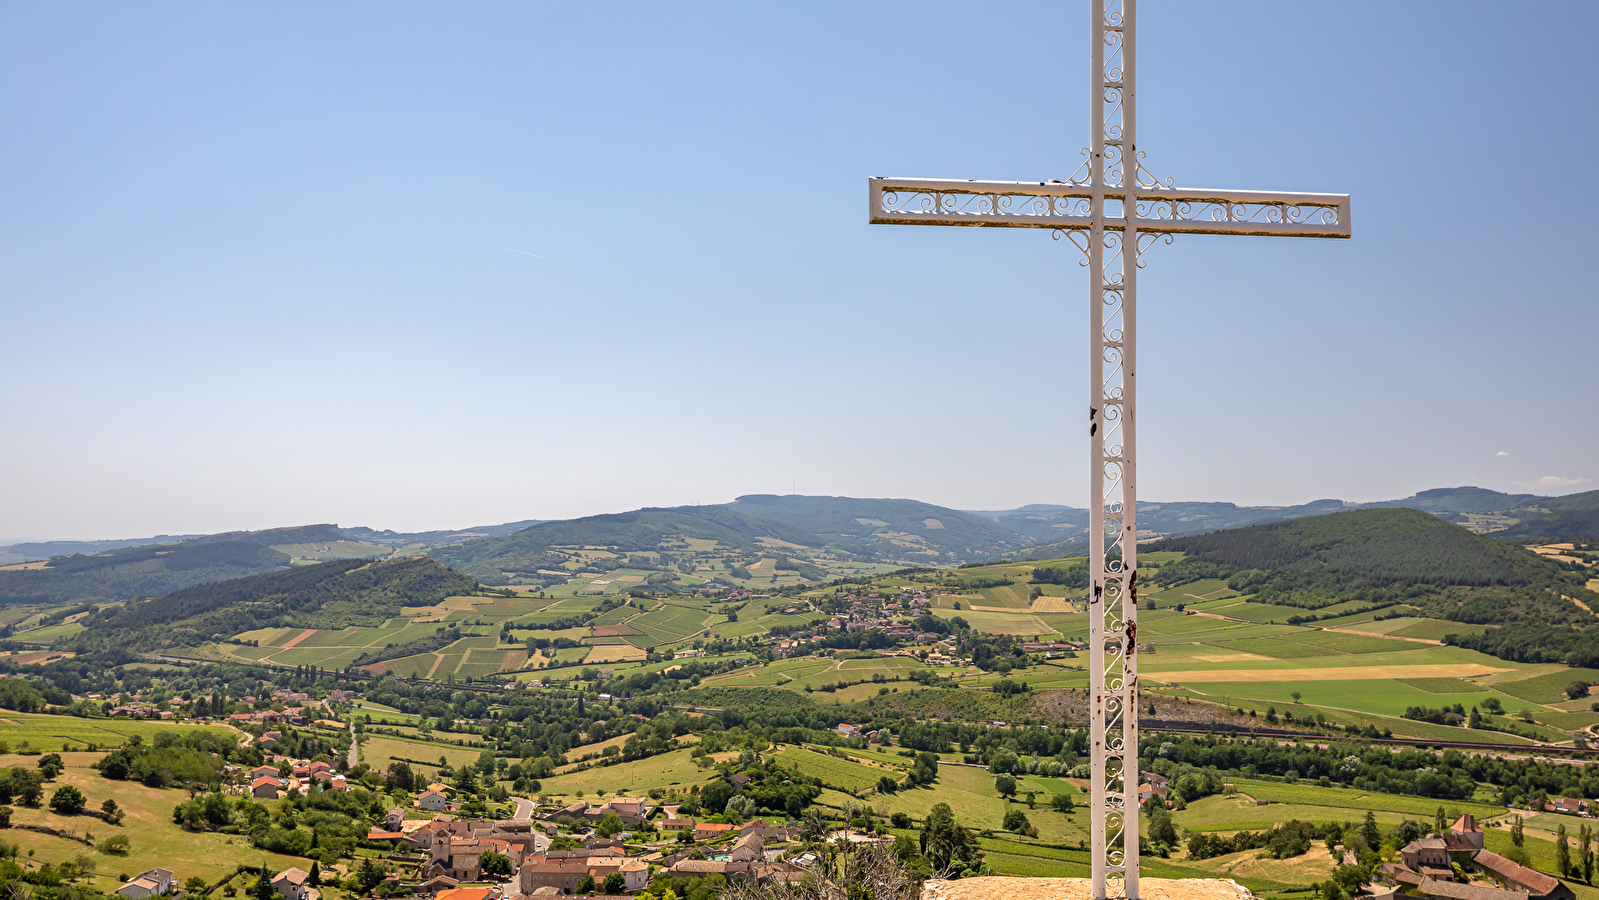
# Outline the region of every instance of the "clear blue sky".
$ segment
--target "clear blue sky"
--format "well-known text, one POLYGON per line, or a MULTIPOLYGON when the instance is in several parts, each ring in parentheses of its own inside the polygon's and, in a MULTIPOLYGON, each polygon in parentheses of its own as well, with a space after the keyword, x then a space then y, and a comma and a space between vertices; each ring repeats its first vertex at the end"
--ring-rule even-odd
MULTIPOLYGON (((866 176, 880 174, 1012 179, 1068 178, 1089 138, 1086 2, 977 4, 5 3, 0 20, 0 537, 93 537, 242 529, 320 521, 409 529, 567 516, 770 492, 913 497, 965 509, 1086 500, 1086 285, 1072 249, 1043 232, 867 226, 866 176)), ((1155 251, 1141 281, 1140 472, 1143 497, 1289 504, 1317 498, 1380 499, 1458 483, 1556 494, 1599 487, 1599 313, 1594 284, 1599 7, 1589 3, 1199 3, 1147 0, 1140 5, 1140 138, 1154 172, 1186 185, 1352 192, 1353 241, 1188 237, 1155 251)))

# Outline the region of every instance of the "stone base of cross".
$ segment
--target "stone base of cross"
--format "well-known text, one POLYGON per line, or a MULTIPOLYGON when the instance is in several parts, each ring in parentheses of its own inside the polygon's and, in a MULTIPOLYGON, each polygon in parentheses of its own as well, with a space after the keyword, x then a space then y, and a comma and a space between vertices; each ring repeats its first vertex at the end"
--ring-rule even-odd
POLYGON ((1046 228, 1076 244, 1090 273, 1091 392, 1088 413, 1093 520, 1090 529, 1090 671, 1092 766, 1092 898, 1138 898, 1137 599, 1138 595, 1135 441, 1137 272, 1149 243, 1178 234, 1210 234, 1350 238, 1350 196, 1338 194, 1175 188, 1148 175, 1135 139, 1135 0, 1092 0, 1093 144, 1077 172, 1067 181, 1012 182, 876 177, 869 179, 871 224, 1046 228))

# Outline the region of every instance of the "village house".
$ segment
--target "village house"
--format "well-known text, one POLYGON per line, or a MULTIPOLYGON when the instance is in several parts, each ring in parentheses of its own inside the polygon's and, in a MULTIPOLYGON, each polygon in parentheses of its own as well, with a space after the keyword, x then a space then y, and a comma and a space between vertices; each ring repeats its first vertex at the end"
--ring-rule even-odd
POLYGON ((588 858, 577 858, 545 859, 541 857, 533 857, 522 866, 518 873, 518 885, 522 894, 529 895, 539 888, 548 887, 553 888, 564 894, 574 894, 579 883, 586 877, 591 877, 588 858))
POLYGON ((1571 888, 1557 878, 1519 864, 1491 851, 1484 850, 1474 855, 1472 864, 1506 889, 1524 891, 1533 900, 1574 900, 1575 895, 1571 888))
POLYGON ((696 826, 695 820, 691 818, 667 818, 659 821, 658 828, 663 832, 675 832, 685 830, 693 831, 696 826))
POLYGON ((1437 900, 1528 900, 1528 893, 1521 891, 1508 891, 1482 884, 1466 884, 1425 877, 1416 888, 1421 896, 1437 900))
POLYGON ((728 856, 728 861, 739 862, 751 862, 763 859, 764 841, 760 835, 747 833, 739 837, 728 856))
POLYGON ((140 900, 153 896, 171 894, 173 885, 174 873, 163 868, 152 868, 130 879, 114 892, 117 896, 130 900, 140 900))
POLYGON ((712 840, 728 835, 735 827, 729 824, 711 823, 699 823, 695 825, 694 838, 701 841, 712 840))
POLYGON ((280 780, 275 774, 271 776, 264 776, 253 779, 250 786, 251 796, 256 799, 278 799, 279 795, 280 780))
POLYGON ((442 792, 435 790, 429 790, 418 796, 417 805, 422 808, 433 811, 448 811, 448 798, 442 792))
POLYGON ((1451 825, 1449 833, 1444 836, 1447 850, 1451 852, 1463 852, 1480 851, 1485 849, 1484 834, 1473 814, 1464 814, 1451 825))
POLYGON ((309 894, 308 873, 296 867, 292 867, 277 874, 271 881, 271 885, 283 900, 306 900, 309 894))

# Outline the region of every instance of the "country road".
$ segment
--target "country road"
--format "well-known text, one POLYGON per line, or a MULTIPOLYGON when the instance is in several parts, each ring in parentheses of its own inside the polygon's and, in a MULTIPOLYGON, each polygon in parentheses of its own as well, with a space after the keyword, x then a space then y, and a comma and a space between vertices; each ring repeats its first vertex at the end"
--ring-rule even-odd
POLYGON ((346 772, 353 770, 359 762, 359 742, 358 744, 355 728, 355 724, 352 720, 350 724, 350 730, 351 742, 348 756, 346 772))

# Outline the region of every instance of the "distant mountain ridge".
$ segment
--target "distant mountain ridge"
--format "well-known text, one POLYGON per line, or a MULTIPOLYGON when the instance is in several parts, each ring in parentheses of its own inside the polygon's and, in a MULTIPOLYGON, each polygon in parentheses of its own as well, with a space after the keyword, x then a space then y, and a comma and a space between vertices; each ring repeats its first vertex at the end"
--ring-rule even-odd
POLYGON ((1028 537, 981 516, 914 500, 780 495, 745 495, 724 507, 754 517, 779 522, 814 533, 841 550, 868 558, 895 559, 947 565, 1023 549, 1031 543, 1028 537))
POLYGON ((821 547, 825 542, 816 535, 781 523, 748 516, 720 505, 670 508, 650 508, 563 521, 544 522, 506 536, 481 539, 433 549, 428 554, 443 563, 492 584, 512 578, 540 581, 542 572, 561 571, 572 556, 556 548, 608 547, 624 553, 655 552, 681 542, 683 538, 715 541, 730 548, 757 548, 762 537, 803 547, 821 547))
MULTIPOLYGON (((466 529, 408 532, 318 524, 156 541, 62 542, 21 545, 23 552, 57 550, 46 567, 24 570, 0 568, 0 603, 105 602, 160 595, 193 585, 257 574, 334 555, 373 557, 421 552, 486 583, 556 578, 574 557, 561 547, 606 546, 627 554, 653 553, 679 544, 682 538, 709 540, 736 551, 772 550, 774 542, 841 558, 880 564, 946 566, 1004 558, 1059 558, 1087 552, 1088 510, 1055 504, 1033 504, 1009 510, 960 511, 916 500, 752 494, 721 505, 647 509, 554 521, 532 519, 466 529)), ((1556 497, 1506 493, 1466 486, 1428 490, 1397 500, 1357 503, 1328 499, 1284 507, 1243 507, 1227 502, 1146 501, 1139 504, 1140 533, 1146 537, 1193 534, 1355 510, 1406 508, 1421 510, 1441 520, 1467 524, 1504 541, 1599 540, 1599 490, 1556 497)), ((12 548, 0 548, 0 565, 20 560, 12 548)))
MULTIPOLYGON (((1593 511, 1599 509, 1599 491, 1552 497, 1529 494, 1510 494, 1472 486, 1425 490, 1403 499, 1357 503, 1329 498, 1291 506, 1241 506, 1225 502, 1187 501, 1140 501, 1138 508, 1140 534, 1171 535, 1265 523, 1351 510, 1389 508, 1410 508, 1425 511, 1447 521, 1463 522, 1471 515, 1498 514, 1526 520, 1495 536, 1511 540, 1524 533, 1531 539, 1558 539, 1565 523, 1573 523, 1579 531, 1599 524, 1593 511)), ((1087 536, 1088 510, 1058 505, 1034 504, 1011 510, 972 511, 976 515, 991 518, 1013 530, 1039 538, 1041 544, 1064 544, 1087 536)), ((1569 534, 1565 538, 1594 539, 1594 534, 1569 534)))

